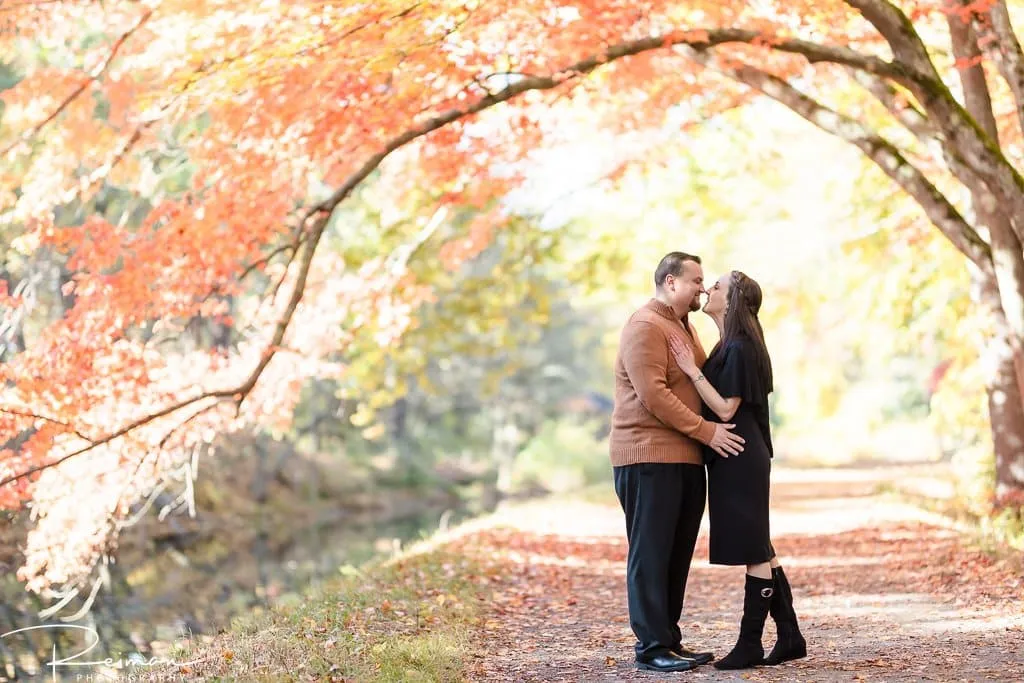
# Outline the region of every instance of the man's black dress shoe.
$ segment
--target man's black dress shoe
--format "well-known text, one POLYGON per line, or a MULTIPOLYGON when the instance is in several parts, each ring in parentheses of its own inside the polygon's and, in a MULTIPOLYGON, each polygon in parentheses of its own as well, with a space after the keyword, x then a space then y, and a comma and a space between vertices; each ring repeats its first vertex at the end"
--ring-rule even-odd
POLYGON ((644 660, 637 660, 636 665, 638 669, 662 672, 676 672, 687 671, 699 666, 695 660, 682 657, 670 651, 644 660))
POLYGON ((714 660, 714 655, 710 652, 695 652, 684 648, 680 645, 672 649, 672 652, 684 658, 696 660, 695 661, 697 665, 701 665, 706 664, 714 660))

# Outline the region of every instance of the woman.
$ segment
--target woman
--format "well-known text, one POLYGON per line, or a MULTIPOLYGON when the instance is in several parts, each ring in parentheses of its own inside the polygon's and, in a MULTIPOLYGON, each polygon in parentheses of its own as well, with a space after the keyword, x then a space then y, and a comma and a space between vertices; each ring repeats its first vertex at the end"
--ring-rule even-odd
POLYGON ((739 637, 733 650, 713 666, 719 669, 740 669, 761 664, 773 665, 806 656, 806 643, 800 632, 792 602, 792 592, 772 545, 769 532, 769 478, 773 453, 769 423, 768 395, 772 390, 772 368, 758 316, 763 296, 758 283, 737 270, 721 277, 710 289, 704 312, 716 321, 721 337, 702 368, 697 367, 690 347, 673 339, 672 352, 681 369, 692 379, 705 404, 704 417, 735 424, 735 433, 746 439, 742 454, 725 458, 705 448, 704 458, 707 464, 710 529, 710 563, 725 565, 746 565, 745 599, 739 637), (766 659, 761 642, 764 624, 769 611, 777 624, 778 641, 766 659))

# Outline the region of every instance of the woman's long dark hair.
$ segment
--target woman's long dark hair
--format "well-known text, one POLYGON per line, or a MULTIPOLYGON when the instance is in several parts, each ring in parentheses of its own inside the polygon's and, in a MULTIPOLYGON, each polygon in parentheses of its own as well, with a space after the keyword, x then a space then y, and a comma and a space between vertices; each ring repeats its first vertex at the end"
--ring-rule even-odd
POLYGON ((723 350, 730 341, 744 337, 753 344, 758 371, 767 394, 773 391, 773 379, 771 363, 758 313, 762 302, 762 290, 756 281, 739 271, 732 271, 731 275, 722 337, 720 343, 723 350))

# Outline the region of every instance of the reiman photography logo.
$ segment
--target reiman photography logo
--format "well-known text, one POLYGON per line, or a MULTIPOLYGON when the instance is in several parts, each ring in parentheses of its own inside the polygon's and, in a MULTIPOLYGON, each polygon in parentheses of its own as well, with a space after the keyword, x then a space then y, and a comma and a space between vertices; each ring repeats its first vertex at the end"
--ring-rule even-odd
MULTIPOLYGON (((201 662, 201 659, 187 662, 178 662, 165 658, 153 657, 148 659, 137 657, 96 660, 88 660, 82 659, 100 643, 99 635, 94 629, 84 626, 68 624, 44 624, 9 631, 0 635, 0 640, 16 634, 41 630, 64 630, 85 632, 87 644, 80 651, 58 659, 57 645, 53 646, 51 658, 45 665, 50 668, 52 681, 58 682, 58 669, 78 667, 104 667, 117 670, 124 673, 116 680, 142 681, 161 680, 184 680, 184 676, 177 674, 156 673, 151 671, 153 667, 168 665, 173 666, 188 666, 201 662)), ((109 675, 81 673, 75 675, 74 680, 111 680, 109 675)))

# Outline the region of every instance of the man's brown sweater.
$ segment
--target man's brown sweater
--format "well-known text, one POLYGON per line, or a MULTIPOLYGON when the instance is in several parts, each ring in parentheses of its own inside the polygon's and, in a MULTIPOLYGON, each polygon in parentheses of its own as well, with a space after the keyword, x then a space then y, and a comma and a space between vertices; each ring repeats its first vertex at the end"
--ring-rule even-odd
POLYGON ((697 337, 684 328, 670 306, 653 298, 632 315, 622 331, 615 369, 615 401, 610 438, 611 465, 618 466, 647 462, 702 464, 701 443, 708 444, 714 435, 714 425, 701 417, 702 401, 693 383, 675 362, 669 344, 669 339, 676 336, 691 346, 698 367, 702 367, 707 357, 697 337))

